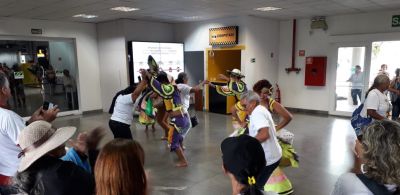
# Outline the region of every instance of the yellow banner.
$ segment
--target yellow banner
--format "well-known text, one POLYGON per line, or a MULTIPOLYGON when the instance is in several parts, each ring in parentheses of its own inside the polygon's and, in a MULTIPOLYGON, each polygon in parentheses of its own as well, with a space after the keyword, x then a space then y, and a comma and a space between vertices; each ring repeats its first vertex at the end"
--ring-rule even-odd
POLYGON ((238 44, 238 26, 232 26, 228 27, 214 28, 209 29, 209 44, 212 45, 233 45, 238 44))

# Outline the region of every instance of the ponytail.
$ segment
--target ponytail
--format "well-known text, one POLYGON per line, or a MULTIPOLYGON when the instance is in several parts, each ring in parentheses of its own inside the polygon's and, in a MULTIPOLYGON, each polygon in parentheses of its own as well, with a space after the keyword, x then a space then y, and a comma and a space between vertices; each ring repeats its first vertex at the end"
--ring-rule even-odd
POLYGON ((264 194, 262 190, 258 189, 257 185, 256 184, 256 180, 254 176, 250 177, 247 178, 246 186, 243 190, 241 194, 246 195, 262 195, 264 194))
POLYGON ((253 185, 246 187, 244 191, 240 194, 245 195, 264 195, 263 191, 259 189, 258 189, 256 185, 253 185))
POLYGON ((366 93, 365 97, 366 99, 368 95, 371 90, 376 89, 377 85, 376 87, 377 84, 374 82, 372 86, 370 87, 366 93))

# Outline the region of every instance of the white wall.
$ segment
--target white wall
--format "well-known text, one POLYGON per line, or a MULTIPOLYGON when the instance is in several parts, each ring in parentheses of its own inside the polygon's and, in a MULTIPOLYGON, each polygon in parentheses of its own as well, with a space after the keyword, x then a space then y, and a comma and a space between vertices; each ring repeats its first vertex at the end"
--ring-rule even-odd
POLYGON ((161 42, 175 42, 174 39, 174 34, 173 25, 168 23, 153 22, 145 21, 134 20, 124 19, 123 22, 123 31, 126 41, 138 41, 161 42))
POLYGON ((127 87, 129 83, 129 79, 127 59, 127 49, 126 47, 127 41, 142 41, 165 42, 174 42, 173 33, 173 27, 171 24, 124 19, 97 24, 98 46, 100 65, 100 83, 102 91, 101 98, 104 111, 108 111, 110 104, 115 93, 127 87))
POLYGON ((228 26, 239 26, 239 45, 243 45, 247 48, 242 51, 241 70, 246 76, 245 81, 250 88, 257 80, 264 78, 268 79, 273 83, 277 82, 277 77, 276 73, 278 65, 279 35, 279 22, 274 20, 264 19, 248 16, 244 16, 240 17, 233 17, 197 22, 175 24, 175 39, 179 42, 184 42, 185 46, 185 51, 205 51, 206 48, 210 48, 209 43, 209 29, 212 28, 228 26), (256 63, 250 63, 250 58, 256 58, 256 63), (274 52, 274 58, 270 57, 271 52, 274 52))
POLYGON ((279 49, 279 22, 275 20, 271 20, 258 18, 254 17, 245 17, 245 28, 244 32, 246 49, 242 53, 242 69, 247 76, 245 80, 249 87, 253 87, 254 83, 261 79, 265 79, 269 80, 272 84, 276 83, 278 78, 277 73, 278 69, 279 49), (251 64, 251 58, 255 58, 256 62, 251 64))
POLYGON ((103 110, 107 111, 110 105, 112 99, 115 93, 128 85, 128 79, 126 53, 125 40, 122 29, 122 21, 121 20, 117 21, 114 21, 103 23, 97 25, 98 41, 98 47, 100 66, 100 85, 102 89, 101 99, 102 99, 103 110))
POLYGON ((80 104, 81 111, 86 111, 100 109, 102 108, 100 94, 101 92, 99 82, 99 67, 96 34, 96 28, 94 24, 81 23, 61 22, 38 20, 15 19, 9 18, 0 18, 0 36, 10 36, 16 38, 21 37, 25 37, 25 40, 30 39, 39 39, 39 40, 55 38, 73 38, 76 42, 76 48, 79 78, 78 85, 80 104), (32 36, 30 32, 31 28, 43 28, 43 34, 41 35, 32 36))
POLYGON ((391 28, 391 17, 399 12, 392 11, 390 12, 383 12, 362 14, 327 17, 327 23, 329 28, 326 32, 322 30, 314 30, 312 34, 309 33, 310 27, 310 19, 305 19, 297 20, 296 67, 303 68, 299 74, 293 73, 287 74, 285 68, 291 67, 292 30, 292 21, 280 21, 279 61, 278 79, 281 89, 283 104, 288 107, 315 110, 329 111, 329 107, 333 103, 330 96, 333 92, 335 79, 333 75, 334 71, 335 62, 330 62, 334 56, 332 51, 334 42, 350 42, 375 39, 377 40, 396 39, 400 40, 400 35, 392 32, 399 32, 400 28, 391 28), (322 87, 308 87, 304 86, 304 79, 305 57, 298 57, 298 51, 298 50, 305 49, 306 56, 328 56, 327 78, 326 86, 322 87))
POLYGON ((239 44, 244 44, 244 28, 243 21, 244 21, 242 17, 230 17, 228 18, 224 18, 204 21, 198 22, 192 22, 175 24, 174 29, 175 40, 178 42, 183 42, 185 46, 185 51, 203 51, 207 48, 210 48, 209 41, 209 28, 215 28, 229 26, 239 26, 239 44))
POLYGON ((76 78, 77 70, 76 71, 77 66, 75 60, 75 49, 74 42, 65 40, 66 41, 49 41, 50 60, 50 64, 54 67, 55 70, 59 70, 61 71, 65 69, 68 69, 71 75, 75 78, 76 78))

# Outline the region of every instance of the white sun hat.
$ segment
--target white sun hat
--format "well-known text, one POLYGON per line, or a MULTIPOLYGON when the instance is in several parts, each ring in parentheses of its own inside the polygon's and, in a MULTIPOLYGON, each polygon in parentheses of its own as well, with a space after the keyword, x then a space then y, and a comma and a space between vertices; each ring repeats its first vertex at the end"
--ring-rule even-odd
POLYGON ((67 141, 73 136, 76 131, 76 127, 64 127, 57 129, 52 128, 51 124, 45 121, 35 121, 23 129, 20 134, 18 138, 18 144, 22 150, 18 157, 22 159, 19 166, 18 172, 21 172, 25 170, 33 163, 41 157, 47 153, 58 147, 63 144, 67 141))
POLYGON ((241 72, 239 69, 234 69, 231 71, 232 70, 227 70, 227 72, 231 75, 236 76, 241 78, 245 77, 241 72))

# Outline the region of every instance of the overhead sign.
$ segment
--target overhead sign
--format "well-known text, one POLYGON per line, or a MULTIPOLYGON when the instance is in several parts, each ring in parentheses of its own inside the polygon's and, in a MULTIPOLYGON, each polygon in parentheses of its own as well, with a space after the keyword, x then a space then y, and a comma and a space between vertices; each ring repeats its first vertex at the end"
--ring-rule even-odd
POLYGON ((209 29, 209 44, 212 45, 231 45, 238 44, 238 26, 232 26, 228 27, 214 28, 209 29))
POLYGON ((42 29, 36 29, 32 28, 31 31, 32 34, 42 34, 43 33, 42 29))
POLYGON ((400 27, 400 15, 395 15, 393 16, 392 17, 392 27, 400 27))

